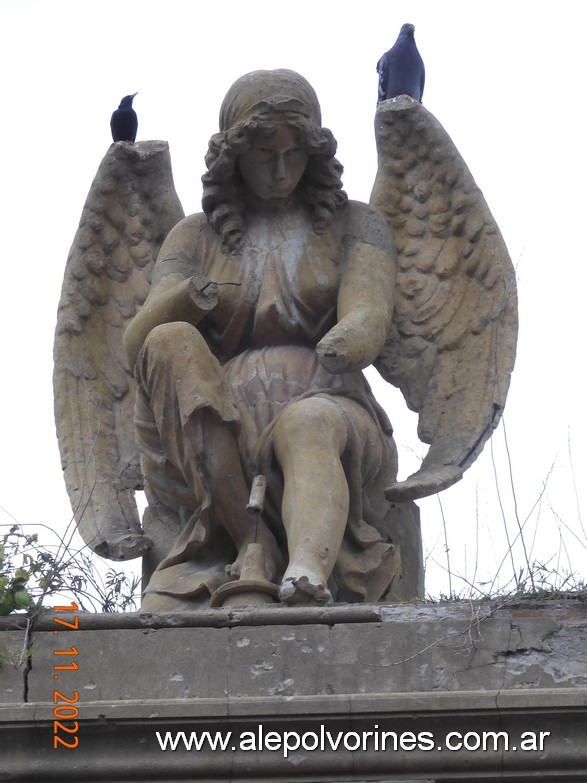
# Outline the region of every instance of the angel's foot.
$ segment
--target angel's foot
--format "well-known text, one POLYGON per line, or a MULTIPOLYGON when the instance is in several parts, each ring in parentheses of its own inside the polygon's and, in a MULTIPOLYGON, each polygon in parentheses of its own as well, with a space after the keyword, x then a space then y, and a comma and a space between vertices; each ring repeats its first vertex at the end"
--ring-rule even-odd
POLYGON ((331 604, 333 600, 331 593, 325 585, 318 581, 314 584, 307 576, 302 576, 298 578, 291 577, 284 579, 279 588, 279 597, 282 603, 290 605, 312 604, 321 605, 331 604))
POLYGON ((281 560, 281 556, 275 538, 268 528, 263 524, 258 526, 257 535, 247 536, 240 544, 237 557, 233 563, 226 566, 225 570, 227 575, 234 579, 240 578, 248 547, 252 543, 263 544, 265 571, 264 576, 270 581, 275 581, 281 560))

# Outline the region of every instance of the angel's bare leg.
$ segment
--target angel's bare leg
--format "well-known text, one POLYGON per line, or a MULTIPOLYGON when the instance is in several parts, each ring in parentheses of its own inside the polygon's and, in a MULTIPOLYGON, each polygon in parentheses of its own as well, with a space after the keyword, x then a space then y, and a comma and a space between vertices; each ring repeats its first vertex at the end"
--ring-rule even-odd
POLYGON ((280 587, 280 598, 286 603, 329 603, 332 599, 326 585, 337 558, 345 530, 349 508, 349 490, 341 459, 347 437, 346 425, 340 413, 326 400, 314 398, 294 403, 282 414, 274 430, 274 449, 284 475, 284 492, 282 508, 283 523, 287 534, 289 553, 289 564, 280 587))

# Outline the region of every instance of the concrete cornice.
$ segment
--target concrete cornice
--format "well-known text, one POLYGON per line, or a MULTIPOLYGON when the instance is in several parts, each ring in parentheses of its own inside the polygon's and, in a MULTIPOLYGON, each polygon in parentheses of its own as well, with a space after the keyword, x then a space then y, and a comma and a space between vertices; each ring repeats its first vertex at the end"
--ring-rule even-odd
POLYGON ((30 628, 25 617, 4 617, 0 643, 26 666, 0 666, 0 779, 24 783, 194 781, 201 783, 380 783, 481 781, 517 783, 587 782, 587 603, 577 598, 555 601, 528 600, 493 603, 404 604, 321 608, 224 609, 168 615, 131 614, 118 615, 48 612, 30 628), (228 749, 162 749, 156 732, 202 736, 204 730, 232 738, 228 749), (302 747, 287 754, 268 748, 242 748, 243 735, 262 744, 268 732, 281 737, 306 737, 306 744, 338 736, 349 742, 314 750, 302 747), (375 747, 382 733, 395 747, 375 747), (56 735, 66 742, 77 747, 52 746, 56 735), (468 747, 485 740, 496 745, 468 747))

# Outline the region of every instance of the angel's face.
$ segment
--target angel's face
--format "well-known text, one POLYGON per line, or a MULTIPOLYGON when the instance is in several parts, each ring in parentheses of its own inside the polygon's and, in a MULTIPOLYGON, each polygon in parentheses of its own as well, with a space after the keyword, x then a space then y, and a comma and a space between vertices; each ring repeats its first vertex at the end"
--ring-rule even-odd
POLYGON ((256 140, 250 150, 240 155, 237 160, 237 167, 246 184, 257 197, 265 201, 279 200, 284 199, 291 195, 299 183, 307 166, 309 155, 300 145, 295 132, 289 127, 284 125, 277 127, 273 134, 256 140))

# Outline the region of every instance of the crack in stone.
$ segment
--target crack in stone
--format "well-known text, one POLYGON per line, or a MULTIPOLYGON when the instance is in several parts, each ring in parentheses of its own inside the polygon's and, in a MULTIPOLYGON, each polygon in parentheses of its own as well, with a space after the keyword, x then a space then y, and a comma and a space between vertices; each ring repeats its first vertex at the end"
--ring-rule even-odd
POLYGON ((33 641, 34 621, 28 618, 23 648, 21 655, 21 661, 25 652, 26 654, 25 666, 23 672, 23 702, 28 704, 29 686, 29 674, 33 667, 32 662, 33 641))
MULTIPOLYGON (((505 681, 507 673, 507 667, 503 666, 502 679, 495 696, 495 705, 498 721, 498 726, 500 731, 503 730, 504 725, 503 716, 499 705, 500 696, 505 687, 505 681)), ((508 617, 509 623, 509 630, 507 647, 510 649, 512 645, 512 635, 515 629, 519 638, 519 642, 521 642, 522 635, 520 627, 514 624, 511 615, 508 617)), ((502 748, 500 758, 500 776, 503 776, 505 761, 505 748, 502 748)), ((496 654, 495 659, 495 665, 498 661, 498 657, 496 654)))

